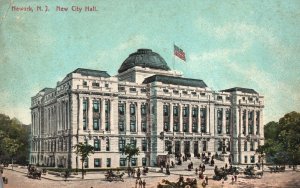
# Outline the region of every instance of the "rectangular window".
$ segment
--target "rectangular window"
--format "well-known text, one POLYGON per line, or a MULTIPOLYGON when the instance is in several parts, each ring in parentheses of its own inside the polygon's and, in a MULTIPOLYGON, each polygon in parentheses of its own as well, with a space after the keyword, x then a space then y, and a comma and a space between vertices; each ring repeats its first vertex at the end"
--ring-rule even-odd
POLYGON ((147 125, 146 121, 142 121, 141 124, 141 128, 142 132, 147 132, 147 125))
POLYGON ((201 131, 202 133, 206 133, 207 132, 206 127, 206 108, 200 108, 200 112, 201 126, 201 131))
POLYGON ((198 117, 198 108, 192 108, 192 117, 198 117))
POLYGON ((86 118, 83 118, 83 130, 86 130, 87 129, 87 125, 86 118))
POLYGON ((119 88, 118 86, 118 91, 125 91, 125 87, 124 86, 120 86, 119 88))
POLYGON ((125 167, 126 166, 127 158, 120 158, 120 165, 121 167, 125 167))
POLYGON ((222 133, 222 129, 223 117, 223 110, 222 109, 218 109, 217 112, 217 133, 220 134, 222 133))
POLYGON ((124 121, 119 121, 119 130, 120 132, 124 132, 125 130, 124 121))
POLYGON ((188 107, 183 107, 183 117, 188 117, 189 112, 188 111, 188 107))
POLYGON ((202 151, 205 151, 203 152, 207 151, 207 142, 206 141, 202 141, 202 151))
POLYGON ((197 133, 198 131, 198 127, 197 123, 193 123, 192 126, 192 132, 197 133))
POLYGON ((248 163, 248 157, 246 156, 244 156, 244 163, 248 163))
POLYGON ((218 144, 218 151, 222 151, 222 145, 223 145, 222 141, 219 141, 218 144))
POLYGON ((136 146, 137 140, 133 138, 132 139, 131 137, 130 142, 131 147, 136 148, 136 146))
POLYGON ((222 96, 217 96, 217 100, 222 100, 222 96))
POLYGON ((130 123, 130 132, 136 132, 136 122, 133 120, 131 120, 130 123))
POLYGON ((189 93, 186 91, 182 91, 183 94, 186 95, 189 93))
POLYGON ((251 163, 255 163, 255 156, 254 155, 250 157, 250 161, 251 163))
POLYGON ((183 123, 183 132, 189 132, 189 127, 187 123, 183 123))
POLYGON ((125 113, 125 107, 124 103, 119 103, 119 115, 124 115, 125 113))
POLYGON ((99 83, 93 82, 92 85, 94 87, 99 87, 99 83))
POLYGON ((100 144, 100 140, 98 139, 94 139, 94 150, 97 151, 101 151, 100 144))
POLYGON ((145 158, 142 158, 142 166, 147 166, 147 158, 143 157, 145 158))
POLYGON ((143 138, 142 141, 142 151, 147 151, 147 142, 146 138, 143 138))
POLYGON ((164 131, 166 132, 170 131, 170 126, 169 122, 164 122, 164 131))
POLYGON ((178 123, 176 122, 174 122, 173 127, 174 132, 178 132, 179 130, 178 123))
POLYGON ((99 119, 94 118, 93 121, 93 130, 99 130, 99 119))
POLYGON ((141 115, 144 116, 145 116, 147 112, 146 111, 146 105, 144 104, 142 105, 141 106, 141 115))
POLYGON ((251 141, 250 144, 250 151, 254 151, 254 141, 251 141))
POLYGON ((137 166, 137 158, 132 158, 131 161, 131 166, 137 166))
POLYGON ((170 91, 167 89, 163 89, 164 94, 165 93, 168 93, 170 91))
POLYGON ((173 106, 173 114, 174 116, 178 116, 178 106, 173 106))
POLYGON ((87 109, 87 100, 83 100, 83 111, 86 111, 87 109))
POLYGON ((147 89, 143 88, 141 89, 141 93, 146 93, 147 91, 147 89))
POLYGON ((84 80, 83 82, 83 86, 87 86, 87 81, 84 80))
POLYGON ((107 158, 106 161, 106 167, 111 167, 111 158, 107 158))
POLYGON ((177 95, 178 93, 179 95, 179 91, 177 90, 173 90, 173 93, 177 95))
POLYGON ((101 167, 101 159, 99 158, 95 158, 94 161, 94 167, 101 167))
POLYGON ((136 88, 130 88, 130 90, 129 88, 130 92, 136 92, 136 88))
POLYGON ((231 121, 230 120, 231 112, 229 108, 226 112, 226 134, 230 134, 230 125, 231 121))
POLYGON ((105 88, 108 88, 109 86, 109 84, 107 83, 105 83, 105 88))
POLYGON ((122 151, 124 150, 126 141, 122 138, 120 138, 119 141, 119 151, 123 152, 122 151))
POLYGON ((169 116, 169 106, 167 105, 163 105, 163 112, 164 116, 169 116))
POLYGON ((247 151, 247 141, 245 141, 244 144, 244 151, 247 151))
POLYGON ((109 138, 106 138, 106 151, 110 151, 110 142, 109 138))
POLYGON ((135 105, 134 104, 130 104, 130 115, 134 116, 135 114, 135 105))
POLYGON ((99 112, 99 101, 95 100, 93 102, 93 111, 95 112, 99 112))

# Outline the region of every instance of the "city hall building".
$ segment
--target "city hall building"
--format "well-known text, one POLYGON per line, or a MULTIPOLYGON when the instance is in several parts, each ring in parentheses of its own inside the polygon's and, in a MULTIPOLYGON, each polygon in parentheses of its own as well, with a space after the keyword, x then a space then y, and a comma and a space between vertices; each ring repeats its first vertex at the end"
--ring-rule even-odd
POLYGON ((139 148, 140 154, 130 161, 131 166, 156 166, 160 157, 179 155, 191 155, 192 158, 203 153, 221 153, 224 145, 234 164, 252 164, 258 162, 258 156, 254 154, 258 146, 264 144, 263 119, 264 97, 252 89, 236 87, 219 91, 212 91, 203 80, 186 78, 178 71, 171 70, 163 58, 158 54, 149 49, 139 49, 125 60, 120 67, 116 76, 110 76, 106 71, 85 69, 79 68, 68 74, 53 88, 44 88, 31 99, 31 114, 32 118, 31 131, 31 140, 30 163, 50 166, 76 168, 81 166, 80 156, 75 155, 73 146, 79 143, 87 143, 95 147, 95 153, 90 155, 84 164, 86 168, 124 167, 128 165, 125 155, 121 152, 127 143, 139 148))

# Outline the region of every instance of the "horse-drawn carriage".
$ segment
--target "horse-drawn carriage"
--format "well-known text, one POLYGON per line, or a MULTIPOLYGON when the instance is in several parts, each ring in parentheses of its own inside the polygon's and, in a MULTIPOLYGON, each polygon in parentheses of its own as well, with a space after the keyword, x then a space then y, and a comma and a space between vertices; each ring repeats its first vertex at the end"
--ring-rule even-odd
POLYGON ((114 181, 122 181, 122 182, 124 181, 123 177, 125 173, 123 172, 120 174, 116 174, 112 172, 114 171, 109 170, 105 175, 105 180, 107 181, 111 181, 109 182, 114 181))
POLYGON ((165 179, 162 180, 162 183, 159 183, 157 186, 157 188, 183 188, 189 186, 191 188, 197 188, 197 180, 194 178, 186 178, 186 180, 185 182, 183 176, 180 176, 178 182, 171 182, 165 179))
POLYGON ((29 164, 28 169, 27 177, 35 179, 41 179, 42 172, 43 171, 35 166, 31 165, 30 166, 29 164))
POLYGON ((285 170, 285 166, 278 166, 280 167, 276 166, 271 166, 273 167, 267 167, 269 168, 271 173, 274 172, 284 172, 285 170))
POLYGON ((227 177, 228 173, 226 169, 224 167, 218 168, 216 165, 214 171, 215 175, 213 176, 213 180, 219 180, 223 179, 225 180, 229 179, 227 177))
POLYGON ((262 170, 258 170, 253 167, 255 166, 249 166, 248 168, 247 166, 244 172, 244 176, 245 175, 248 177, 260 177, 260 179, 263 175, 263 171, 262 170))

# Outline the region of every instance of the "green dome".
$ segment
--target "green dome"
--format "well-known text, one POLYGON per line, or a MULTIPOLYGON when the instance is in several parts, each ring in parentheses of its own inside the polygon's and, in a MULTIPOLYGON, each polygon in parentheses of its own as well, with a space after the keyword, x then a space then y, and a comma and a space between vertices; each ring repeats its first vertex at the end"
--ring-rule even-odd
POLYGON ((137 52, 130 54, 128 58, 124 61, 118 71, 120 73, 121 73, 127 70, 136 66, 143 67, 151 68, 154 69, 158 69, 167 71, 170 70, 170 69, 165 61, 159 54, 154 52, 150 49, 138 49, 137 52))

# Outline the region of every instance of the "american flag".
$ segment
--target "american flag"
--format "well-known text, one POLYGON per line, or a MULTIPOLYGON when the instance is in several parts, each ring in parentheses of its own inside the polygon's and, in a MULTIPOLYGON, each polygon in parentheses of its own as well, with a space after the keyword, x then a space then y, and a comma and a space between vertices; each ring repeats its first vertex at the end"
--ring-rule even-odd
POLYGON ((175 45, 174 46, 174 55, 178 57, 184 61, 186 61, 185 53, 182 49, 175 45))

